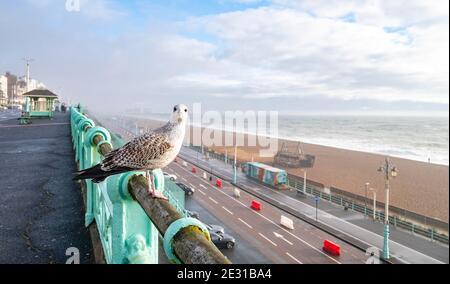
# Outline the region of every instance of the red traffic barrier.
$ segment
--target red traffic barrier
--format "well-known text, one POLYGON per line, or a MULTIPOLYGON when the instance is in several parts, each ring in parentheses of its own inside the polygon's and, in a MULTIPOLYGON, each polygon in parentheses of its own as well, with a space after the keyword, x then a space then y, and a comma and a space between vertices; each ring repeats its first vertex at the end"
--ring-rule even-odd
POLYGON ((198 170, 194 167, 192 167, 192 173, 196 173, 197 171, 198 170))
POLYGON ((222 188, 223 184, 222 185, 222 180, 218 178, 217 180, 216 178, 216 186, 220 188, 222 188))
POLYGON ((254 200, 252 200, 251 204, 251 208, 255 210, 260 211, 261 209, 261 203, 254 200))
POLYGON ((333 255, 335 255, 339 256, 340 254, 340 246, 328 240, 324 240, 323 249, 325 251, 333 255))

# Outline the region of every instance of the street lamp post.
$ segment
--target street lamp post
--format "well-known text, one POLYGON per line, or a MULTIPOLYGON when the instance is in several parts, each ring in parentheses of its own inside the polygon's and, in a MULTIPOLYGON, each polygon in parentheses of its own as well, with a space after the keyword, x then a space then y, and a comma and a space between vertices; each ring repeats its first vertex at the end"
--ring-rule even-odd
POLYGON ((304 174, 303 187, 303 194, 307 195, 306 194, 306 187, 307 179, 306 175, 307 175, 306 169, 303 169, 304 174))
POLYGON ((365 207, 364 214, 364 219, 367 214, 367 192, 370 184, 371 183, 367 182, 365 184, 365 196, 364 205, 365 203, 364 209, 365 207))
POLYGON ((374 188, 370 188, 370 191, 374 192, 373 193, 373 219, 375 222, 376 218, 376 190, 374 188))
POLYGON ((319 198, 317 195, 315 198, 315 210, 316 208, 315 212, 316 222, 318 221, 318 208, 319 198))
POLYGON ((378 168, 378 171, 383 173, 385 178, 385 188, 386 194, 385 209, 384 232, 383 254, 383 258, 385 259, 389 259, 390 258, 389 249, 389 192, 390 188, 389 181, 391 177, 396 177, 397 175, 397 171, 396 167, 391 164, 389 157, 386 157, 384 164, 378 168))
POLYGON ((237 144, 235 147, 234 159, 233 172, 233 183, 236 184, 237 180, 237 167, 236 169, 237 163, 237 144))

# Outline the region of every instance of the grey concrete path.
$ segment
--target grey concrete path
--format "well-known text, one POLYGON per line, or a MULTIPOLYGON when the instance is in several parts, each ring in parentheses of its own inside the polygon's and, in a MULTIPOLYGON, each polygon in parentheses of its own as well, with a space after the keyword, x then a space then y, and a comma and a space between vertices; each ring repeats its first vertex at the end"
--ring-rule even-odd
POLYGON ((75 166, 70 133, 69 114, 56 113, 55 119, 34 119, 32 124, 20 127, 16 118, 0 120, 0 263, 65 263, 67 259, 66 250, 71 247, 75 247, 79 250, 81 263, 89 263, 91 259, 91 247, 88 231, 84 226, 84 213, 82 197, 79 188, 71 179, 75 166))

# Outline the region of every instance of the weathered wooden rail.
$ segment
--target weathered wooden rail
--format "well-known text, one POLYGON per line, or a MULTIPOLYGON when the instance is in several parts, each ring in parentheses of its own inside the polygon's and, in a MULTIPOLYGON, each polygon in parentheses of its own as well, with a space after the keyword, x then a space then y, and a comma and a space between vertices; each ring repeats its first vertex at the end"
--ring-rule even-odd
MULTIPOLYGON (((147 182, 142 173, 132 172, 109 177, 106 181, 96 184, 90 180, 86 180, 86 214, 85 223, 87 227, 95 221, 97 226, 105 258, 107 263, 158 263, 158 232, 164 238, 164 249, 170 261, 174 263, 197 264, 226 264, 231 263, 216 247, 210 240, 208 229, 199 221, 192 218, 187 218, 172 204, 177 201, 169 196, 169 201, 153 198, 149 195, 147 182)), ((95 126, 94 121, 90 120, 77 108, 71 108, 72 137, 77 161, 80 169, 88 168, 100 162, 103 157, 113 150, 110 133, 104 128, 95 126)), ((165 181, 161 170, 154 170, 154 186, 159 190, 164 190, 165 181)))

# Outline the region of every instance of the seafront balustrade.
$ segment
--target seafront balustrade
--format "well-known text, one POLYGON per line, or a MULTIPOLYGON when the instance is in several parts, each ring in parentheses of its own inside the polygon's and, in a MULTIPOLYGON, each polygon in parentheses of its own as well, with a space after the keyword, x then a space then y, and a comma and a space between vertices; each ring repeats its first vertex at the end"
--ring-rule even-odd
MULTIPOLYGON (((159 233, 164 241, 164 250, 168 258, 172 263, 219 264, 231 263, 212 243, 208 231, 204 225, 196 219, 186 217, 184 209, 179 202, 167 189, 162 171, 159 169, 154 171, 154 183, 157 190, 162 190, 169 200, 153 199, 148 192, 148 185, 143 172, 131 172, 112 176, 100 183, 94 183, 90 180, 81 181, 81 185, 86 192, 85 197, 86 202, 85 225, 89 226, 95 222, 97 228, 105 261, 112 264, 131 263, 158 263, 159 233)), ((71 131, 75 154, 79 169, 86 169, 99 163, 105 155, 113 149, 111 133, 107 129, 95 125, 94 121, 83 114, 82 107, 71 107, 71 131)))

